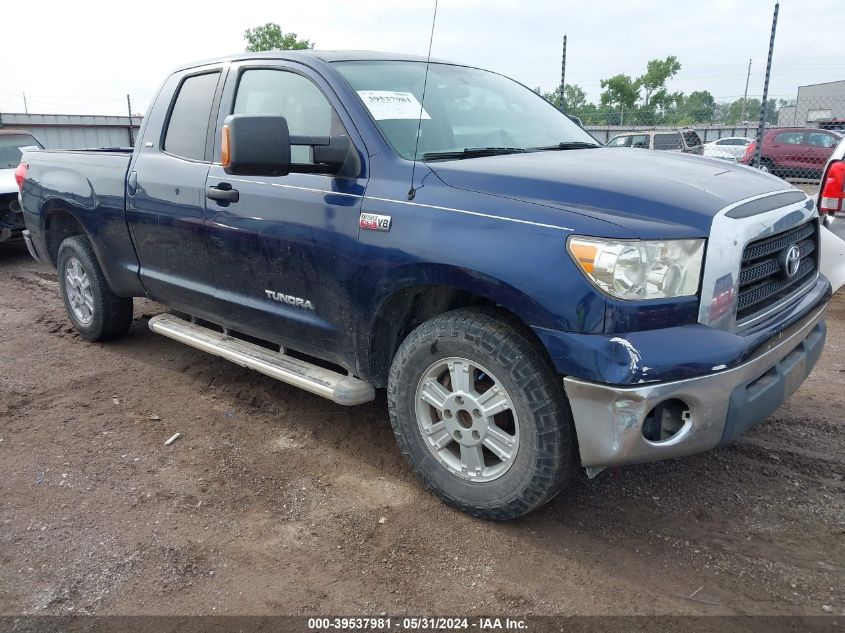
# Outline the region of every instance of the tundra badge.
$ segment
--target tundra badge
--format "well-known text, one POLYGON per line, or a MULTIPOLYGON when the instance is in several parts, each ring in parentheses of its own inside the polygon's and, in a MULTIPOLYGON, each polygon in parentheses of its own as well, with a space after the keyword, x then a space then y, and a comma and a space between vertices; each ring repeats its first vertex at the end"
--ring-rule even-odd
POLYGON ((265 292, 267 298, 296 307, 307 309, 314 310, 313 303, 309 300, 305 300, 301 298, 267 289, 265 292))
POLYGON ((360 215, 359 224, 360 229, 366 230, 383 231, 385 232, 390 231, 391 225, 391 216, 387 215, 382 215, 362 212, 360 215))

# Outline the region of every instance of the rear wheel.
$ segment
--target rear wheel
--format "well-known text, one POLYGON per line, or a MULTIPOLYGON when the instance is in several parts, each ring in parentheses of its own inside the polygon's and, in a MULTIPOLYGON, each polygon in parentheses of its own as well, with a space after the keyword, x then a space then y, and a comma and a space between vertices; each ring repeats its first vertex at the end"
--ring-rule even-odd
POLYGON ((774 165, 770 159, 763 158, 758 168, 765 173, 774 173, 774 165))
POLYGON ((392 363, 388 387, 388 403, 392 425, 401 449, 425 484, 448 503, 467 513, 489 519, 510 519, 532 511, 556 495, 573 475, 579 462, 571 413, 558 375, 539 349, 518 326, 494 314, 477 310, 458 310, 431 319, 414 330, 401 345, 392 363))
POLYGON ((70 320, 83 338, 90 341, 103 341, 116 338, 125 334, 131 325, 133 309, 132 298, 119 297, 109 287, 89 242, 84 236, 77 235, 66 238, 60 245, 57 264, 60 293, 70 320))

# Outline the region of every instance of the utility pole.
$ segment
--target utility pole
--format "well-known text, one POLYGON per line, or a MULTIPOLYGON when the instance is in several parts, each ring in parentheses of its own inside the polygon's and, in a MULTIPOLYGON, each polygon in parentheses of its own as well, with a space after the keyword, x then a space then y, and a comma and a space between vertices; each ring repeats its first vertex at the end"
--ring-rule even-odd
POLYGON ((128 112, 129 122, 128 133, 129 137, 129 141, 130 147, 134 147, 133 125, 133 121, 131 105, 130 96, 129 94, 126 95, 128 112))
POLYGON ((749 84, 752 59, 749 59, 747 77, 741 112, 740 122, 745 121, 745 112, 747 101, 748 88, 749 84))
POLYGON ((567 39, 567 35, 563 35, 562 62, 561 72, 560 95, 560 99, 561 109, 563 109, 564 103, 565 80, 566 60, 567 39))
POLYGON ((28 114, 28 108, 26 96, 25 92, 22 93, 23 97, 23 101, 25 113, 28 114))
POLYGON ((779 2, 776 2, 774 10, 766 70, 765 74, 764 85, 759 116, 758 128, 756 138, 756 150, 753 165, 759 168, 761 161, 762 146, 765 124, 765 116, 767 108, 767 100, 772 61, 778 14, 779 10, 779 2))

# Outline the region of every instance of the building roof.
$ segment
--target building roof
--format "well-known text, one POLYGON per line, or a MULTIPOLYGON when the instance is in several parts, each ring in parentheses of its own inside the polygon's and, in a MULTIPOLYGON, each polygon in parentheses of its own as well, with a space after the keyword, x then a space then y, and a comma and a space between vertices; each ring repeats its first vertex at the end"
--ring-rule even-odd
POLYGON ((830 86, 840 84, 845 84, 845 78, 840 80, 836 80, 827 82, 823 82, 812 84, 808 84, 799 86, 799 90, 802 88, 821 86, 830 86))

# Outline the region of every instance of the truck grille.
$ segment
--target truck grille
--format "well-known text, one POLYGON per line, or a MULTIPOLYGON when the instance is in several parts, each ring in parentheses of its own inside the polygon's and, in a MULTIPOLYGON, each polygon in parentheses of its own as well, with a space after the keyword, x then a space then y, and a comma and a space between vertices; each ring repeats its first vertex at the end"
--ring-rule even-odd
POLYGON ((737 315, 737 320, 742 320, 762 311, 792 293, 814 276, 817 269, 817 220, 811 221, 789 230, 775 235, 750 242, 744 249, 739 279, 737 315), (788 249, 796 244, 800 251, 800 265, 796 273, 791 278, 786 274, 784 263, 788 249))

